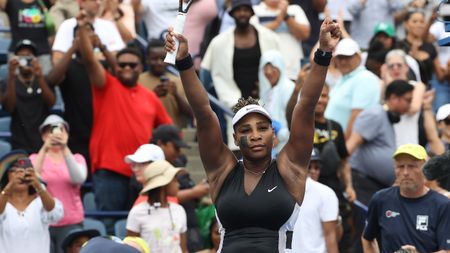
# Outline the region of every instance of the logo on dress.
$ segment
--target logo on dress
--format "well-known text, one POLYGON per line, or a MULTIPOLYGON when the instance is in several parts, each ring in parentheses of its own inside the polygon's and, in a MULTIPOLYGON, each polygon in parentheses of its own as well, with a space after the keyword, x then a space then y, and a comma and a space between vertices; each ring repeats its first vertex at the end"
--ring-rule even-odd
POLYGON ((276 186, 270 189, 268 189, 268 191, 269 193, 276 189, 278 187, 276 186))
POLYGON ((398 212, 393 211, 389 210, 388 209, 385 213, 385 216, 388 218, 394 218, 400 215, 400 213, 398 212))
POLYGON ((428 229, 428 215, 417 215, 416 218, 416 230, 427 231, 428 229))

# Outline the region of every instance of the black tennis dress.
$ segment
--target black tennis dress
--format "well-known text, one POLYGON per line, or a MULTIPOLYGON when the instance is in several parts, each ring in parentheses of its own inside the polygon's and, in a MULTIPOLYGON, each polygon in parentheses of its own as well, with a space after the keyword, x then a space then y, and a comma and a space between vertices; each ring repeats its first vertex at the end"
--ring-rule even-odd
POLYGON ((275 160, 273 160, 269 167, 263 175, 252 193, 248 196, 244 188, 244 167, 242 161, 239 161, 235 167, 226 178, 215 202, 216 210, 216 214, 219 224, 221 236, 221 242, 218 253, 262 253, 291 252, 292 234, 300 207, 288 191, 280 174, 275 160))

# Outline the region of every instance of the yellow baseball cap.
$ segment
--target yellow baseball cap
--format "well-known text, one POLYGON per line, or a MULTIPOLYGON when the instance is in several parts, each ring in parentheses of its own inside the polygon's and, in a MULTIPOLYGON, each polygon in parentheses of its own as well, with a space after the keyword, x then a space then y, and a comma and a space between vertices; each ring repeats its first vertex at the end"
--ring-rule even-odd
POLYGON ((419 160, 426 160, 427 156, 427 152, 426 151, 421 145, 415 144, 406 144, 399 146, 393 155, 394 160, 398 155, 402 154, 406 154, 411 156, 419 160))

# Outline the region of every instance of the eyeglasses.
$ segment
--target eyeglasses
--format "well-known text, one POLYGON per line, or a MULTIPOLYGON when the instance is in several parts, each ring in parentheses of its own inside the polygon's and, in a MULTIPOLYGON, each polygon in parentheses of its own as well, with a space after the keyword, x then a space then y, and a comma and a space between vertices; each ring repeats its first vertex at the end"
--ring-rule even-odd
POLYGON ((450 117, 446 118, 442 121, 447 125, 450 125, 450 117))
POLYGON ((392 63, 394 64, 389 64, 387 65, 389 69, 393 69, 394 67, 401 68, 403 67, 403 64, 399 63, 392 63))
POLYGON ((138 63, 134 62, 121 62, 117 63, 120 68, 126 68, 128 66, 132 69, 136 68, 138 65, 138 63))

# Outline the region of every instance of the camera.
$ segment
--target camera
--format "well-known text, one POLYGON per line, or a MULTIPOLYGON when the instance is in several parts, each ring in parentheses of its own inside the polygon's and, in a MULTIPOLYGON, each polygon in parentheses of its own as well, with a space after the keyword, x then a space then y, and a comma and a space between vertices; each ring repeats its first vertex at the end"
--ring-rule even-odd
POLYGON ((18 57, 19 65, 23 67, 28 67, 32 65, 32 63, 33 57, 31 56, 20 56, 18 57))
POLYGON ((60 125, 52 125, 51 128, 51 133, 54 134, 61 134, 62 132, 62 126, 60 125))

